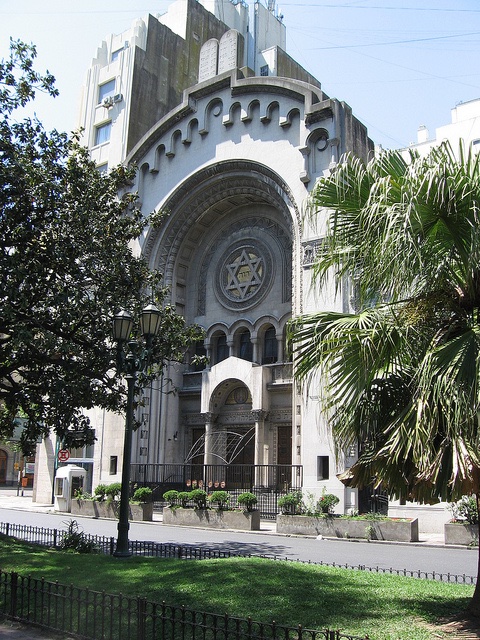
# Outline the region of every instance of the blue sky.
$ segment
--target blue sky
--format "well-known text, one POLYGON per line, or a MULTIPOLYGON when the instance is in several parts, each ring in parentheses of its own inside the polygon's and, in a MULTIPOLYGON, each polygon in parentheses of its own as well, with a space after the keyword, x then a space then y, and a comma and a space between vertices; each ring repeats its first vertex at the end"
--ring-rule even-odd
MULTIPOLYGON (((323 89, 328 95, 348 103, 357 117, 368 127, 370 137, 385 148, 401 147, 415 141, 418 127, 425 124, 434 138, 435 128, 451 121, 450 111, 456 104, 480 97, 480 3, 476 0, 294 0, 277 3, 287 29, 287 52, 322 82, 323 89)), ((6 57, 10 36, 35 43, 38 50, 38 69, 47 69, 55 75, 61 96, 55 99, 38 99, 35 104, 35 112, 48 129, 71 130, 76 126, 81 85, 97 46, 107 34, 120 32, 128 28, 135 17, 166 12, 170 0, 84 0, 80 3, 69 0, 0 0, 0 57, 6 57)))

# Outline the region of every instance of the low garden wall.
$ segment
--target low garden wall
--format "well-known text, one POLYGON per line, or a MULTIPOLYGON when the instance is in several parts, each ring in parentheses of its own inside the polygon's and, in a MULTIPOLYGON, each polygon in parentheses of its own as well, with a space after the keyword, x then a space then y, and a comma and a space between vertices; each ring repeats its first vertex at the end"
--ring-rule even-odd
POLYGON ((303 535, 345 538, 356 538, 376 540, 386 540, 402 542, 414 542, 419 540, 418 519, 406 520, 393 520, 389 519, 381 520, 330 516, 320 517, 297 515, 279 515, 276 520, 277 524, 277 533, 296 535, 303 535))
MULTIPOLYGON (((105 518, 118 519, 120 504, 118 501, 106 501, 102 502, 93 500, 83 500, 73 499, 71 505, 71 511, 72 515, 76 515, 97 518, 105 518)), ((136 521, 153 521, 153 503, 132 504, 129 505, 129 520, 136 521)))
POLYGON ((195 527, 210 527, 220 529, 255 530, 260 530, 260 511, 251 511, 203 509, 176 508, 164 507, 163 512, 163 524, 168 525, 175 525, 195 527))
POLYGON ((479 542, 479 528, 477 524, 472 524, 461 522, 450 522, 444 524, 445 544, 449 545, 478 546, 479 542))

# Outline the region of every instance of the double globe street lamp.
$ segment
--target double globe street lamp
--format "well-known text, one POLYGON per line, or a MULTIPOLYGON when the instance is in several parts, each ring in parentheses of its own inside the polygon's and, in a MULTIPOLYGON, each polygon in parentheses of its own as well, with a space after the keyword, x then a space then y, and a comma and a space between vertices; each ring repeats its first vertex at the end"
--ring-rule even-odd
POLYGON ((153 347, 153 339, 158 334, 161 323, 161 312, 155 305, 150 304, 142 310, 139 318, 140 330, 144 340, 131 338, 134 325, 134 318, 129 312, 122 310, 113 317, 113 337, 117 345, 117 370, 124 375, 127 383, 127 397, 122 474, 117 543, 114 557, 130 557, 132 554, 129 547, 129 514, 130 476, 135 388, 138 373, 146 371, 151 362, 153 347))

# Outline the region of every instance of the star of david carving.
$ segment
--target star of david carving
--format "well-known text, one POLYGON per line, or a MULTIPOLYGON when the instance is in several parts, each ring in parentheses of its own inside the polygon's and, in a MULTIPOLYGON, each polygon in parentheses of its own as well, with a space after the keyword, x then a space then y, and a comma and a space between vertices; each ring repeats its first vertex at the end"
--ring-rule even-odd
POLYGON ((246 249, 242 249, 239 255, 230 263, 226 263, 227 276, 225 290, 236 297, 242 300, 252 295, 262 283, 263 279, 263 259, 252 252, 248 252, 246 249))

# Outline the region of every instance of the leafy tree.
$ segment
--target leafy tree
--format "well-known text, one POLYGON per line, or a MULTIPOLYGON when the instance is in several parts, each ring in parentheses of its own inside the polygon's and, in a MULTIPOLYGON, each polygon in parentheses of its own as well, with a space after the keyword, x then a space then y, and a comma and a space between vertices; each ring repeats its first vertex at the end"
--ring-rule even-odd
POLYGON ((134 169, 119 166, 102 176, 75 137, 54 131, 47 133, 37 119, 15 120, 16 111, 34 98, 39 89, 55 97, 54 79, 48 72, 43 76, 34 70, 35 46, 11 40, 10 58, 0 62, 0 270, 2 277, 0 292, 0 437, 11 437, 17 414, 27 419, 22 441, 24 452, 29 453, 38 437, 45 436, 52 430, 70 447, 92 442, 93 435, 83 410, 96 406, 119 412, 125 408, 125 393, 121 378, 115 371, 115 352, 111 336, 111 318, 121 307, 137 314, 148 303, 154 301, 162 309, 162 326, 154 347, 154 366, 138 381, 140 385, 159 375, 168 360, 182 360, 187 347, 201 336, 198 327, 188 327, 174 309, 164 304, 166 292, 159 273, 150 271, 145 261, 134 254, 132 247, 149 222, 136 207, 137 196, 129 191, 134 174, 134 169))
MULTIPOLYGON (((313 222, 320 220, 322 208, 327 208, 327 232, 314 267, 314 278, 319 288, 334 280, 338 292, 349 284, 356 312, 320 312, 295 319, 289 330, 295 356, 296 374, 303 382, 321 379, 321 394, 339 453, 359 442, 359 459, 341 478, 348 485, 361 488, 372 483, 379 484, 393 496, 424 502, 453 501, 465 494, 475 494, 479 509, 480 477, 479 418, 480 402, 480 156, 465 152, 462 144, 458 158, 446 142, 422 158, 413 153, 387 152, 367 164, 349 155, 331 172, 314 186, 308 215, 313 222)), ((480 588, 478 584, 469 610, 480 614, 480 588)))

